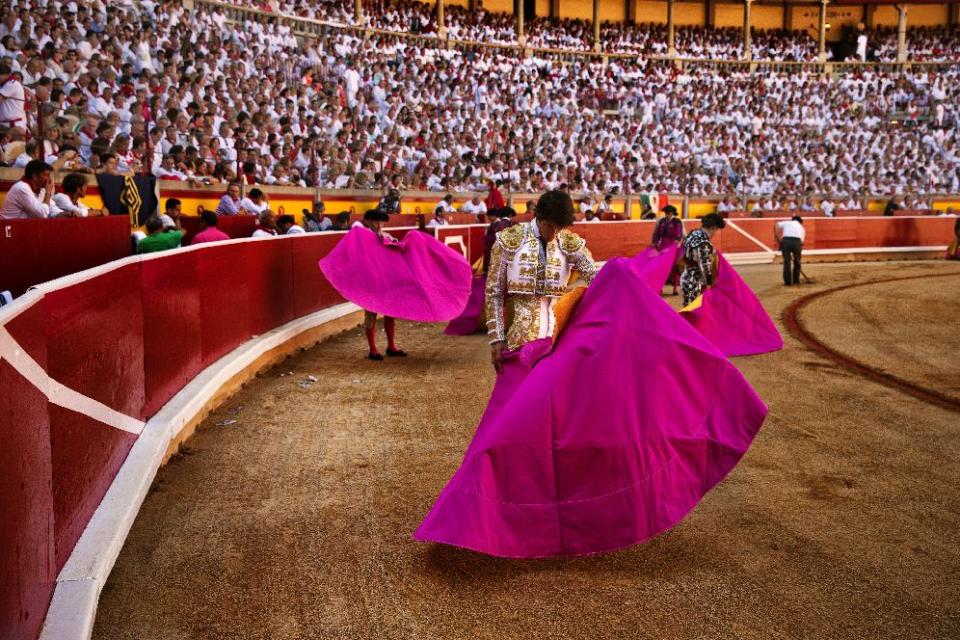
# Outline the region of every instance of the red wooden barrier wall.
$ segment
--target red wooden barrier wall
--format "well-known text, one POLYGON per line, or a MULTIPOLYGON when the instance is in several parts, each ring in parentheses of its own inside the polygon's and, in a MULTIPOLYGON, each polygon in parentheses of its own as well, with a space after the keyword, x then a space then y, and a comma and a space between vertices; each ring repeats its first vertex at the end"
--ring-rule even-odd
POLYGON ((0 290, 9 290, 18 297, 29 287, 131 255, 131 245, 129 219, 125 216, 109 216, 86 219, 61 218, 46 220, 0 220, 0 290))
MULTIPOLYGON (((143 260, 133 259, 83 281, 44 293, 42 299, 3 325, 13 338, 53 379, 124 414, 141 420, 150 417, 207 365, 255 335, 264 333, 295 318, 343 302, 319 271, 317 264, 343 234, 315 234, 275 240, 233 243, 159 254, 143 260)), ((134 443, 136 436, 53 404, 4 360, 0 360, 0 576, 0 636, 5 640, 32 640, 37 637, 58 574, 134 443)))

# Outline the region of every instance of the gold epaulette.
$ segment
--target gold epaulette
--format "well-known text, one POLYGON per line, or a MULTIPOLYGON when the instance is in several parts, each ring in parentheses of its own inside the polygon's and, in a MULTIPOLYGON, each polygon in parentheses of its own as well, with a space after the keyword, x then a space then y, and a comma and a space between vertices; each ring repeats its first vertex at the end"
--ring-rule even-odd
POLYGON ((564 230, 560 232, 558 240, 560 249, 563 253, 568 255, 578 253, 584 249, 586 242, 582 237, 571 231, 564 230))
POLYGON ((526 225, 520 224, 516 224, 497 233, 497 241, 507 250, 511 252, 517 251, 521 246, 524 236, 524 230, 526 225))

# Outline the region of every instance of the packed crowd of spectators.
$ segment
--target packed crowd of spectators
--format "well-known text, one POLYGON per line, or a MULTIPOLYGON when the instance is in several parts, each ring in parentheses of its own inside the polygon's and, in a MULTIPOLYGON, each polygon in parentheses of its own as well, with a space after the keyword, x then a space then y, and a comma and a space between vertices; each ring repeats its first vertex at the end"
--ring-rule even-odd
POLYGON ((782 200, 808 193, 826 193, 842 199, 872 194, 960 192, 960 146, 957 106, 960 102, 960 69, 897 74, 868 71, 831 78, 809 73, 730 73, 707 68, 682 72, 668 64, 634 59, 561 63, 539 56, 521 59, 505 51, 435 47, 431 42, 381 34, 368 40, 334 28, 318 40, 299 43, 287 27, 268 20, 233 26, 221 12, 201 6, 192 14, 176 2, 126 4, 95 1, 17 0, 0 11, 0 79, 8 79, 0 90, 0 142, 6 164, 23 166, 37 150, 37 102, 44 121, 43 157, 61 170, 119 173, 148 169, 159 178, 214 184, 233 182, 366 189, 481 190, 492 180, 515 192, 539 192, 565 184, 573 191, 604 193, 672 192, 691 195, 758 194, 782 200))
MULTIPOLYGON (((907 54, 910 61, 931 62, 953 62, 960 61, 960 27, 912 27, 907 30, 906 41, 907 54)), ((878 27, 867 31, 868 49, 868 59, 883 62, 893 62, 897 61, 898 36, 897 29, 893 27, 878 27)))
MULTIPOLYGON (((438 26, 434 4, 413 0, 364 0, 363 5, 363 25, 377 29, 436 37, 438 26)), ((463 6, 447 5, 444 11, 448 38, 492 44, 517 45, 516 19, 512 14, 482 10, 470 11, 463 6)), ((738 27, 712 28, 678 25, 675 30, 675 48, 678 56, 685 58, 714 59, 740 59, 743 54, 743 30, 738 27)), ((531 47, 585 51, 594 50, 592 23, 588 20, 535 17, 524 22, 525 44, 531 47)), ((668 55, 668 38, 666 24, 604 22, 601 27, 601 50, 610 53, 634 53, 644 55, 668 55)), ((814 31, 763 29, 753 28, 751 32, 751 55, 754 60, 783 61, 815 61, 819 52, 814 31)), ((225 0, 233 3, 285 15, 322 20, 339 25, 355 25, 353 0, 225 0)), ((960 28, 944 27, 909 27, 907 39, 909 59, 919 61, 960 61, 960 28)), ((878 27, 868 31, 872 61, 896 62, 897 32, 895 27, 878 27)))

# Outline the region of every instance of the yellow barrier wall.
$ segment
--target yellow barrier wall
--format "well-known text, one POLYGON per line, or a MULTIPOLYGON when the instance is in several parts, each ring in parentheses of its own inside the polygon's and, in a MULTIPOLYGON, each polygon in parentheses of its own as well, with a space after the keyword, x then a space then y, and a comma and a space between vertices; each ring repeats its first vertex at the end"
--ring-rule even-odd
POLYGON ((717 202, 713 201, 690 201, 688 204, 688 218, 700 218, 711 213, 716 213, 717 206, 717 202))

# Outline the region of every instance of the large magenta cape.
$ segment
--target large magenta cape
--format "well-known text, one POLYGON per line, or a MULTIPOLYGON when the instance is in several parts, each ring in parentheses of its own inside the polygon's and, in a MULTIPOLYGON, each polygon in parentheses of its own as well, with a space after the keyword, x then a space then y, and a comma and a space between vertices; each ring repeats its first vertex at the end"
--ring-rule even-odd
POLYGON ((486 275, 477 275, 473 277, 471 292, 466 306, 461 314, 449 322, 444 331, 445 335, 460 336, 470 335, 481 330, 481 323, 484 318, 485 292, 487 279, 486 275))
POLYGON ((321 270, 334 288, 345 298, 366 310, 386 316, 421 322, 445 322, 457 316, 464 308, 470 295, 472 271, 470 265, 464 257, 427 234, 415 231, 407 233, 399 243, 385 243, 373 232, 363 227, 354 227, 319 264, 321 270))
POLYGON ((718 255, 718 261, 715 285, 705 290, 699 307, 681 314, 722 352, 729 357, 761 354, 781 350, 784 344, 781 334, 758 298, 737 272, 722 255, 718 255))
POLYGON ((698 502, 702 496, 725 477, 745 453, 768 413, 765 405, 730 361, 652 290, 644 280, 644 270, 628 260, 615 259, 606 264, 586 293, 552 350, 549 339, 532 343, 508 355, 480 424, 460 466, 415 534, 415 539, 450 544, 497 556, 523 558, 594 554, 639 543, 677 524, 698 502))

